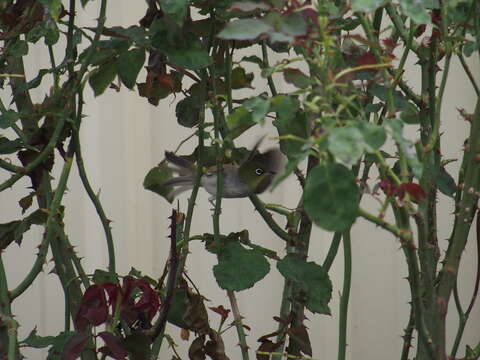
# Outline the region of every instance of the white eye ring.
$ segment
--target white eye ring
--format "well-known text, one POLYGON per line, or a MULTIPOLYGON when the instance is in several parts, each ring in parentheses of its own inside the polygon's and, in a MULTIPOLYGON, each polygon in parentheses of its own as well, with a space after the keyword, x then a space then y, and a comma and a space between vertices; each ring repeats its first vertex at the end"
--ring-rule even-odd
POLYGON ((260 176, 261 175, 265 172, 261 169, 259 168, 258 167, 255 171, 256 174, 260 176))

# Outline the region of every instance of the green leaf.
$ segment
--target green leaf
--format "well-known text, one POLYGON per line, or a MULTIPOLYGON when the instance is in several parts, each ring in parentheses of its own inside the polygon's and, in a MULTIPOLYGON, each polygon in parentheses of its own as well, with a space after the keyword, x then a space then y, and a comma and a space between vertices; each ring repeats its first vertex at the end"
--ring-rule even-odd
POLYGON ((352 11, 355 12, 359 11, 364 12, 368 12, 372 11, 381 6, 387 1, 385 0, 352 0, 352 11))
POLYGON ((152 358, 151 349, 151 344, 150 340, 144 332, 138 331, 126 336, 122 343, 123 347, 129 352, 129 360, 143 360, 152 358))
POLYGON ((240 107, 235 108, 233 112, 227 116, 226 120, 229 131, 228 135, 232 140, 236 138, 242 134, 251 127, 256 124, 250 112, 244 107, 240 105, 240 107))
POLYGON ((48 22, 45 24, 45 28, 44 41, 46 45, 53 45, 57 43, 59 39, 60 35, 60 31, 59 30, 56 22, 48 22))
POLYGON ((262 20, 258 19, 240 19, 229 22, 225 27, 217 36, 220 38, 228 40, 253 40, 260 36, 260 35, 268 33, 273 30, 273 27, 262 20))
POLYGON ((46 336, 44 337, 37 335, 37 331, 35 327, 30 333, 24 340, 20 341, 20 344, 35 348, 44 348, 52 345, 55 343, 56 337, 54 336, 46 336))
POLYGON ((328 138, 328 148, 337 161, 346 165, 353 165, 360 159, 364 152, 365 144, 362 134, 358 128, 354 127, 342 127, 338 128, 333 128, 330 132, 328 138))
POLYGON ((276 119, 273 123, 275 127, 276 127, 280 137, 292 135, 298 139, 280 139, 280 150, 290 158, 296 156, 303 151, 302 150, 304 143, 301 139, 308 139, 309 133, 308 122, 305 113, 300 108, 299 100, 296 97, 283 95, 278 95, 271 99, 271 109, 276 112, 276 119))
POLYGON ((395 118, 385 119, 386 126, 391 129, 393 138, 399 146, 403 154, 407 159, 407 163, 410 167, 415 177, 419 180, 421 179, 423 171, 423 165, 419 160, 417 156, 415 148, 412 142, 403 136, 403 124, 401 120, 395 118))
POLYGON ((431 24, 431 18, 425 6, 423 1, 419 0, 400 0, 400 6, 402 10, 405 15, 410 17, 415 23, 420 24, 431 24))
POLYGON ((23 144, 21 140, 22 139, 9 140, 8 138, 0 136, 0 154, 10 154, 14 153, 23 148, 23 144))
POLYGON ((472 41, 466 41, 463 47, 463 52, 466 57, 470 57, 472 54, 473 53, 479 49, 480 45, 478 42, 472 41))
POLYGON ((62 9, 62 4, 61 0, 40 0, 40 3, 44 4, 47 8, 49 11, 51 17, 56 21, 58 21, 60 13, 61 13, 62 9))
POLYGON ((90 0, 81 0, 82 7, 85 7, 89 1, 92 1, 90 0))
POLYGON ((457 190, 457 186, 454 179, 453 178, 446 170, 444 166, 441 166, 437 169, 436 174, 436 178, 438 187, 440 191, 441 192, 445 195, 454 198, 454 196, 457 190))
POLYGON ((354 177, 351 171, 343 165, 335 163, 327 163, 315 166, 311 171, 306 180, 304 196, 304 206, 308 216, 315 224, 328 231, 346 231, 353 223, 358 215, 358 200, 359 190, 354 177))
POLYGON ((95 284, 112 283, 117 283, 119 282, 117 274, 107 271, 99 269, 95 269, 93 276, 93 281, 95 284))
POLYGON ((152 168, 147 174, 144 180, 143 185, 145 189, 152 191, 165 198, 170 204, 174 199, 169 195, 172 190, 172 187, 168 187, 163 185, 162 184, 171 179, 173 174, 171 170, 167 166, 159 165, 159 166, 152 168))
POLYGON ((120 55, 117 61, 118 74, 123 83, 131 90, 135 85, 136 79, 145 61, 145 51, 142 49, 132 49, 120 55))
POLYGON ((187 10, 188 0, 160 0, 160 5, 162 10, 175 21, 178 25, 182 25, 187 14, 187 10))
POLYGON ((237 67, 232 70, 231 77, 231 83, 232 89, 238 89, 247 87, 251 87, 251 83, 254 77, 253 73, 246 73, 245 69, 241 67, 237 67))
POLYGON ((255 283, 264 278, 270 269, 269 263, 261 253, 255 250, 250 250, 246 249, 236 241, 226 241, 223 248, 219 249, 218 260, 218 264, 213 267, 213 272, 219 286, 223 289, 234 291, 240 291, 252 287, 255 283))
POLYGON ((313 262, 307 262, 299 258, 295 255, 289 254, 277 263, 277 267, 281 274, 287 279, 299 283, 302 287, 306 294, 306 305, 309 310, 315 313, 325 314, 329 315, 330 311, 328 304, 331 299, 332 285, 327 272, 323 268, 323 267, 313 262))
POLYGON ((164 51, 168 57, 171 62, 181 67, 192 70, 198 70, 204 68, 208 66, 212 63, 212 59, 209 55, 208 52, 203 49, 198 47, 196 44, 194 48, 188 49, 174 49, 172 48, 164 51))
MULTIPOLYGON (((387 102, 388 98, 388 89, 384 86, 374 83, 368 87, 368 92, 384 102, 387 102)), ((393 99, 394 105, 397 110, 403 110, 407 106, 408 102, 400 91, 393 91, 393 99)))
POLYGON ((0 129, 6 129, 10 127, 15 124, 15 123, 19 118, 19 114, 16 112, 12 110, 5 110, 0 116, 0 129))
POLYGON ((386 139, 386 134, 385 129, 381 126, 376 125, 371 123, 364 122, 360 122, 358 125, 363 137, 364 144, 365 148, 365 151, 369 152, 373 152, 379 149, 385 143, 386 139))
POLYGON ((24 56, 28 54, 28 45, 27 41, 23 40, 16 40, 16 41, 10 44, 6 49, 6 55, 9 56, 16 57, 20 57, 24 56))
POLYGON ((409 124, 418 124, 420 121, 419 113, 416 106, 412 103, 408 102, 406 106, 400 115, 400 118, 404 123, 409 124))
POLYGON ((68 344, 71 339, 80 335, 81 334, 77 332, 73 332, 69 331, 70 332, 62 332, 56 336, 54 342, 49 350, 47 360, 64 360, 67 358, 63 354, 67 348, 68 344))
POLYGON ((182 126, 189 128, 191 128, 197 125, 199 120, 200 114, 203 110, 203 106, 201 102, 198 98, 190 96, 183 99, 178 102, 176 106, 176 112, 177 122, 182 126))
POLYGON ((117 68, 116 63, 111 63, 111 62, 100 66, 94 70, 93 70, 92 74, 89 79, 89 83, 94 92, 95 97, 101 95, 113 81, 117 73, 117 68))
POLYGON ((263 124, 265 116, 266 116, 270 109, 270 102, 266 94, 262 94, 255 97, 248 99, 243 102, 242 106, 250 112, 253 122, 263 124))
POLYGON ((29 230, 32 225, 40 225, 45 223, 47 219, 47 214, 41 210, 37 210, 21 220, 16 220, 6 223, 0 224, 0 249, 4 249, 14 241, 20 245, 23 238, 23 234, 29 230))
POLYGON ((294 68, 286 68, 283 72, 284 78, 286 82, 292 84, 297 87, 300 88, 305 88, 309 87, 312 83, 311 79, 298 69, 294 68))

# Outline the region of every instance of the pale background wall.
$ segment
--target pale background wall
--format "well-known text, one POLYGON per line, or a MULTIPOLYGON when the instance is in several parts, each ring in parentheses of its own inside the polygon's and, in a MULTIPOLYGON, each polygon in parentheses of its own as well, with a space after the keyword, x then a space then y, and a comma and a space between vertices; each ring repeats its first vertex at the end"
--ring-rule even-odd
MULTIPOLYGON (((119 274, 125 274, 134 267, 154 277, 160 276, 168 251, 167 230, 170 207, 163 199, 143 189, 142 184, 146 172, 162 159, 164 151, 175 148, 179 141, 190 133, 177 125, 174 115, 175 100, 170 97, 156 107, 123 88, 120 93, 110 90, 96 100, 88 89, 82 130, 82 139, 85 162, 94 190, 101 190, 101 199, 108 217, 112 219, 119 274)), ((353 281, 349 311, 348 352, 350 359, 361 360, 397 358, 401 348, 403 329, 406 325, 409 298, 403 254, 394 238, 374 226, 358 221, 353 228, 353 281)), ((87 272, 106 267, 107 255, 103 232, 93 207, 84 192, 74 169, 68 185, 69 190, 65 197, 67 232, 81 255, 87 272)), ((61 330, 63 323, 63 298, 55 275, 51 274, 52 264, 48 263, 44 272, 27 293, 14 303, 13 310, 21 324, 20 333, 25 336, 36 325, 40 335, 51 335, 61 330)), ((252 331, 248 337, 249 346, 257 348, 257 337, 277 329, 272 317, 278 313, 283 282, 273 263, 271 273, 253 288, 238 294, 240 309, 252 331)), ((457 114, 457 106, 472 112, 474 94, 463 73, 455 71, 460 66, 455 60, 445 96, 442 130, 449 135, 449 143, 444 142, 445 157, 457 157, 465 137, 465 124, 457 114)), ((332 317, 307 315, 315 359, 336 359, 338 324, 338 302, 342 284, 343 259, 341 248, 331 271, 333 286, 332 317)), ((247 199, 224 200, 221 227, 223 234, 248 228, 253 241, 283 253, 283 243, 273 235, 257 215, 247 199)), ((193 243, 187 265, 189 273, 201 290, 211 301, 208 306, 229 305, 225 293, 217 287, 211 269, 217 260, 198 243, 193 243)), ((12 244, 4 253, 10 288, 14 288, 30 268, 43 229, 35 226, 27 235, 21 247, 12 244)), ((109 4, 108 16, 114 25, 121 23, 126 26, 136 23, 145 10, 144 2, 117 0, 109 4)), ((29 184, 24 178, 14 189, 0 194, 0 222, 6 222, 20 217, 20 210, 16 202, 19 194, 26 195, 27 191, 21 186, 29 184)), ((466 252, 460 276, 460 289, 465 305, 470 298, 476 265, 474 245, 470 242, 466 252)), ((262 195, 262 200, 295 206, 299 195, 292 177, 272 192, 262 195)), ((191 234, 211 232, 211 214, 206 193, 200 192, 191 234)), ((331 241, 331 235, 316 228, 313 233, 310 251, 312 261, 322 262, 331 241)), ((440 239, 444 245, 451 228, 452 202, 440 195, 440 239)), ((480 333, 480 313, 477 306, 471 317, 463 343, 476 344, 480 333)), ((49 59, 35 48, 26 67, 32 76, 49 59)), ((225 338, 231 359, 240 358, 235 331, 231 330, 225 338)), ((78 12, 85 23, 91 23, 98 15, 95 3, 87 7, 88 13, 78 12)), ((179 329, 169 326, 166 331, 177 340, 181 354, 187 359, 185 343, 179 339, 179 329)), ((242 144, 251 146, 259 136, 248 133, 239 140, 242 144)), ((44 359, 46 352, 25 352, 29 359, 44 359)), ((452 307, 449 317, 452 330, 458 320, 452 307)), ((418 74, 411 71, 409 84, 418 85, 418 74)), ((164 346, 161 358, 171 358, 170 351, 164 346)), ((181 210, 186 211, 186 195, 180 199, 181 210)), ((448 167, 454 174, 458 164, 454 163, 448 167)), ((471 66, 478 73, 478 61, 474 61, 471 66)), ((368 207, 375 211, 377 203, 367 203, 368 207)), ((266 86, 260 78, 254 85, 266 86)), ((185 146, 185 152, 189 151, 195 144, 185 146)), ((263 132, 275 135, 267 127, 263 132)), ((212 312, 211 319, 216 322, 216 317, 212 312)), ((48 91, 47 85, 41 91, 48 91)))

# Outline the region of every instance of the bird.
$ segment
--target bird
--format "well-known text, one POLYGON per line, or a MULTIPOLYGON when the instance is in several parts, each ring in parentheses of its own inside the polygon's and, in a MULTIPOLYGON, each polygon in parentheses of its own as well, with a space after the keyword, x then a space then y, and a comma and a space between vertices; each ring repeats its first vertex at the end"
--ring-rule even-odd
MULTIPOLYGON (((277 148, 272 148, 263 153, 257 152, 259 141, 240 164, 223 164, 223 178, 222 198, 240 198, 247 197, 253 194, 259 194, 265 191, 270 185, 275 177, 281 169, 284 162, 282 152, 277 148)), ((195 183, 197 168, 196 164, 186 159, 176 155, 172 152, 166 151, 165 156, 169 168, 179 175, 163 183, 162 186, 169 186, 175 188, 168 194, 173 198, 180 194, 193 188, 195 183)), ((212 205, 217 193, 217 166, 212 166, 204 170, 200 180, 200 186, 204 188, 210 195, 209 200, 212 205)))

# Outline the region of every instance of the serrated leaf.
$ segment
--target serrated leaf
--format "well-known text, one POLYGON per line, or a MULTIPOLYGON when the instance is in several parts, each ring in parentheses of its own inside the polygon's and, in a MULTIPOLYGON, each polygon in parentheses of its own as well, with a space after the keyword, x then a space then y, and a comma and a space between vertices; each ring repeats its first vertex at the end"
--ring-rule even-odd
POLYGON ((151 191, 156 193, 164 198, 170 203, 174 200, 170 195, 171 190, 172 192, 172 187, 162 185, 167 181, 171 179, 173 174, 171 170, 166 166, 161 165, 153 168, 149 171, 145 177, 143 184, 144 188, 151 191))
POLYGON ((54 344, 56 340, 56 337, 52 336, 46 336, 44 337, 37 335, 37 331, 35 327, 25 339, 20 342, 20 344, 22 344, 35 348, 44 348, 50 346, 54 344))
POLYGON ((8 245, 14 241, 19 244, 21 244, 23 238, 23 234, 29 230, 32 225, 40 225, 45 223, 47 219, 47 215, 43 210, 38 209, 26 217, 21 220, 16 220, 6 223, 0 225, 0 249, 5 249, 8 245))
POLYGON ((237 67, 232 70, 231 77, 231 83, 232 89, 239 89, 247 87, 251 87, 251 83, 254 77, 253 73, 246 73, 245 69, 241 67, 237 67))
POLYGON ((352 11, 356 12, 357 11, 366 12, 373 11, 377 8, 383 5, 386 1, 387 0, 352 0, 352 11))
POLYGON ((198 70, 204 68, 208 66, 212 63, 212 59, 209 55, 204 49, 198 48, 192 48, 190 49, 169 49, 166 53, 172 63, 190 70, 198 70))
POLYGON ((403 124, 401 120, 395 118, 385 119, 385 125, 391 129, 394 140, 396 141, 407 160, 407 162, 411 169, 415 177, 419 180, 421 179, 423 171, 423 166, 417 156, 415 148, 412 142, 403 136, 403 124))
POLYGON ((94 270, 93 278, 93 282, 98 285, 105 283, 119 283, 118 277, 115 273, 111 273, 111 272, 99 269, 94 270))
POLYGON ((441 192, 445 195, 454 198, 454 196, 457 190, 457 186, 454 179, 453 178, 446 170, 444 166, 440 166, 436 175, 437 184, 440 191, 441 192))
POLYGON ((415 23, 420 24, 431 24, 431 18, 424 4, 424 0, 400 0, 400 6, 402 11, 405 15, 410 17, 415 23))
POLYGON ((23 144, 21 140, 21 139, 10 140, 7 138, 0 136, 0 154, 10 154, 14 153, 23 148, 23 144))
POLYGON ((309 310, 315 313, 325 314, 329 315, 330 311, 328 304, 331 299, 332 285, 327 273, 323 268, 323 267, 313 262, 307 262, 290 253, 281 260, 277 262, 277 267, 280 272, 286 279, 294 281, 302 285, 302 287, 306 294, 306 305, 309 310))
POLYGON ((5 110, 0 116, 0 129, 6 129, 10 127, 19 119, 19 115, 16 111, 10 110, 5 110))
POLYGON ((379 149, 385 143, 386 139, 386 134, 385 129, 381 126, 370 123, 360 122, 359 125, 359 130, 361 131, 363 138, 365 149, 368 152, 373 152, 379 149))
POLYGON ((142 49, 133 49, 121 54, 120 55, 117 60, 117 66, 118 74, 123 83, 130 89, 134 87, 138 75, 145 61, 145 51, 142 49))
POLYGON ((258 19, 240 19, 229 22, 225 27, 217 36, 220 38, 228 40, 253 40, 260 36, 260 35, 268 33, 273 30, 273 27, 262 20, 258 19))
POLYGON ((131 360, 143 360, 152 358, 151 351, 151 346, 150 340, 144 332, 135 332, 127 336, 122 342, 123 347, 129 352, 131 356, 131 360))
POLYGON ((177 103, 175 112, 177 118, 177 122, 181 125, 188 128, 192 128, 198 124, 201 112, 204 111, 203 106, 200 100, 195 97, 191 96, 185 98, 181 100, 177 103))
MULTIPOLYGON (((368 92, 386 103, 388 99, 388 89, 384 86, 375 83, 368 86, 368 92)), ((394 105, 397 110, 403 110, 407 106, 408 102, 400 91, 393 91, 393 99, 394 105)))
POLYGON ((160 5, 162 10, 175 21, 178 25, 182 25, 185 18, 187 14, 187 10, 188 0, 160 0, 160 5))
POLYGON ((299 139, 280 139, 280 147, 283 153, 286 154, 289 159, 298 155, 302 150, 304 143, 300 139, 308 139, 309 132, 308 123, 305 113, 300 109, 300 105, 298 99, 292 96, 278 95, 271 99, 271 109, 276 112, 276 119, 273 123, 281 137, 292 135, 299 139))
POLYGON ((416 106, 412 103, 408 102, 406 106, 403 110, 400 115, 400 118, 404 123, 409 124, 418 124, 420 121, 419 113, 416 106))
POLYGON ((51 17, 56 21, 58 21, 62 8, 62 4, 61 0, 40 0, 40 2, 46 6, 49 11, 51 17))
POLYGON ((243 102, 242 106, 249 111, 251 115, 254 122, 263 124, 265 116, 266 116, 270 109, 270 102, 265 93, 260 95, 249 99, 243 102))
POLYGON ((28 54, 28 45, 27 41, 23 40, 16 40, 16 41, 10 44, 6 49, 6 55, 9 56, 16 57, 20 57, 24 56, 28 54))
POLYGON ((353 165, 360 159, 364 152, 365 146, 363 135, 357 127, 341 127, 331 129, 328 138, 328 148, 337 161, 346 165, 353 165))
POLYGON ((232 140, 236 138, 242 134, 251 127, 256 124, 250 112, 244 107, 240 105, 240 107, 235 108, 233 112, 227 116, 226 120, 229 131, 228 135, 232 140))
POLYGON ((311 79, 307 76, 300 70, 295 68, 286 68, 283 72, 284 78, 286 82, 292 84, 297 87, 300 88, 305 88, 309 87, 312 83, 311 79))
POLYGON ((343 165, 336 163, 328 163, 326 164, 320 164, 314 167, 309 174, 306 180, 304 196, 304 206, 308 216, 315 224, 328 231, 346 231, 353 223, 358 215, 358 200, 359 190, 354 177, 351 171, 343 165))
POLYGON ((236 241, 227 241, 221 250, 218 255, 218 264, 213 267, 213 272, 219 286, 223 289, 234 291, 240 291, 251 287, 257 282, 265 277, 268 273, 270 269, 269 263, 261 253, 255 250, 250 250, 246 249, 236 241))
POLYGON ((95 69, 89 79, 89 83, 94 92, 95 97, 101 95, 113 81, 117 73, 117 68, 116 63, 107 63, 102 65, 95 69))

